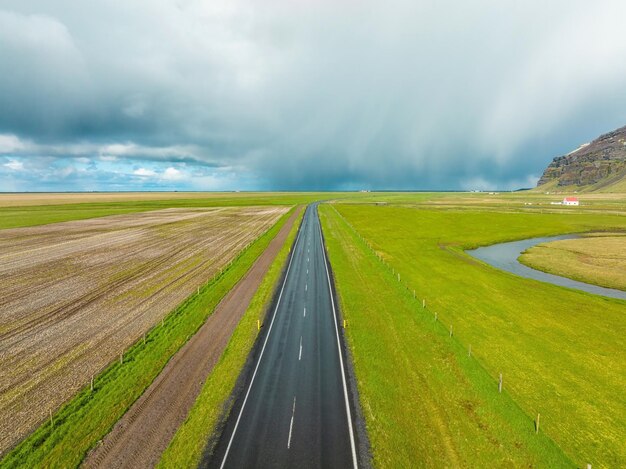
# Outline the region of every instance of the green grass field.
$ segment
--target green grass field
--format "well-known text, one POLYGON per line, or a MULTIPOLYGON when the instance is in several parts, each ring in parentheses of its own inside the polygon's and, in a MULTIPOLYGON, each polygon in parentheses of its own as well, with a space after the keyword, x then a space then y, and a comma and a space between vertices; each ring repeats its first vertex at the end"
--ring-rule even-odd
POLYGON ((227 404, 238 377, 258 336, 257 319, 263 323, 264 315, 271 300, 285 264, 303 215, 304 210, 294 224, 284 245, 272 264, 246 312, 234 332, 221 358, 209 376, 195 404, 184 423, 179 429, 169 446, 163 454, 159 467, 166 468, 196 467, 200 461, 203 451, 221 416, 228 411, 227 404))
POLYGON ((431 313, 400 283, 390 269, 382 264, 331 207, 323 206, 321 211, 326 241, 340 298, 342 314, 347 321, 346 336, 351 352, 358 382, 362 409, 366 419, 375 465, 381 467, 515 467, 548 465, 552 467, 574 467, 561 450, 542 432, 535 434, 533 420, 518 407, 507 392, 500 394, 492 378, 474 357, 469 357, 467 351, 431 313))
POLYGON ((169 359, 201 325, 219 302, 245 273, 267 246, 291 214, 290 210, 273 226, 256 240, 233 261, 232 265, 201 288, 199 295, 193 295, 166 317, 162 326, 158 325, 148 333, 145 346, 142 339, 127 351, 122 364, 116 361, 95 379, 94 391, 85 389, 67 403, 53 416, 54 426, 45 423, 4 457, 0 462, 0 467, 77 467, 89 450, 109 431, 117 421, 150 384, 166 364, 169 359))
POLYGON ((454 465, 455 453, 462 465, 535 465, 542 466, 569 465, 568 458, 578 466, 619 467, 626 463, 626 348, 626 303, 519 278, 487 266, 464 254, 463 249, 515 239, 594 230, 625 230, 626 220, 623 216, 573 213, 551 214, 504 213, 496 211, 426 209, 364 204, 335 204, 338 211, 399 275, 409 298, 415 288, 419 299, 426 298, 430 319, 396 293, 390 294, 389 277, 382 276, 379 264, 365 258, 357 239, 349 236, 330 207, 323 207, 326 236, 348 325, 348 337, 354 360, 376 464, 381 467, 407 466, 413 456, 427 465, 454 465), (533 421, 539 412, 541 430, 567 455, 560 460, 548 443, 531 448, 528 438, 534 437, 533 421), (490 375, 490 382, 474 379, 460 357, 471 346, 473 359, 490 375), (498 373, 503 373, 504 389, 512 401, 503 406, 486 392, 497 387, 498 373), (451 324, 455 339, 442 343, 451 324), (435 327, 441 327, 439 341, 432 338, 435 327), (438 313, 439 324, 434 324, 433 313, 438 313), (525 418, 514 412, 516 406, 525 418))

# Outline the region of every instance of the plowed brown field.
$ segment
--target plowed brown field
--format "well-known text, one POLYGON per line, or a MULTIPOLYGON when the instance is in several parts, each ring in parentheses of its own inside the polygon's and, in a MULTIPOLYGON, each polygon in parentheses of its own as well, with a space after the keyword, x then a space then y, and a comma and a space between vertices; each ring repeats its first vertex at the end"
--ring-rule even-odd
POLYGON ((91 375, 98 372, 198 287, 209 279, 244 247, 272 225, 288 208, 245 207, 189 210, 171 209, 0 231, 0 454, 18 441, 77 391, 88 383, 91 375))

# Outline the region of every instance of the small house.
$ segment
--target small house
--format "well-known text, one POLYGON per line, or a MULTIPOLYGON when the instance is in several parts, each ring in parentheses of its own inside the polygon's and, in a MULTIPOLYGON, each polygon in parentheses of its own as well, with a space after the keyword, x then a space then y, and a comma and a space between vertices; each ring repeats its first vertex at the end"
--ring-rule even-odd
POLYGON ((565 197, 563 200, 562 204, 564 205, 571 206, 577 206, 579 205, 579 201, 578 198, 574 197, 565 197))

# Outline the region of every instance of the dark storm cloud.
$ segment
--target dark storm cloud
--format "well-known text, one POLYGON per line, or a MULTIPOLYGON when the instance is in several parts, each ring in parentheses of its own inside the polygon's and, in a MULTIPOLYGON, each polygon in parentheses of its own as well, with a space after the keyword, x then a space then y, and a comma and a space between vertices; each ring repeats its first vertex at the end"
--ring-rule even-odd
POLYGON ((262 3, 243 0, 224 2, 158 0, 86 2, 5 0, 0 8, 0 182, 6 187, 29 188, 37 179, 62 188, 128 188, 346 189, 361 188, 510 188, 532 185, 549 159, 625 122, 626 34, 621 22, 626 8, 620 1, 494 2, 434 2, 399 0, 388 2, 275 1, 262 3))

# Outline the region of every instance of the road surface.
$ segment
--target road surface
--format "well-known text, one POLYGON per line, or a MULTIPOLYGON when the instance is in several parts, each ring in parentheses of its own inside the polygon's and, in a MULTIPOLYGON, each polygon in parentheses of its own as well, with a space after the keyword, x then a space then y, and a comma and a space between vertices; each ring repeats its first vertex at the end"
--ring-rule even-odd
POLYGON ((330 278, 327 268, 316 203, 307 208, 275 309, 268 314, 256 359, 252 366, 246 383, 230 414, 212 457, 206 463, 206 467, 219 468, 321 467, 326 468, 344 468, 357 467, 353 415, 350 407, 345 368, 346 360, 339 342, 341 328, 330 289, 330 278))

